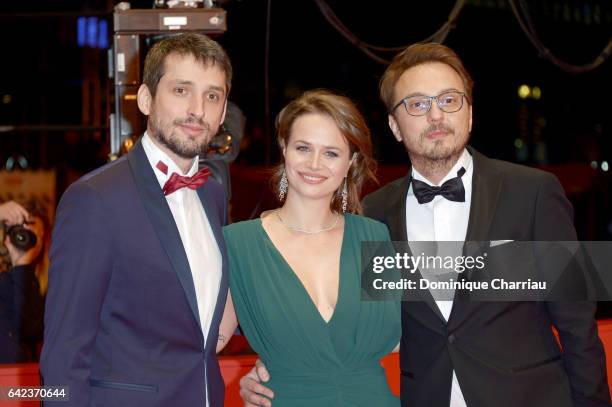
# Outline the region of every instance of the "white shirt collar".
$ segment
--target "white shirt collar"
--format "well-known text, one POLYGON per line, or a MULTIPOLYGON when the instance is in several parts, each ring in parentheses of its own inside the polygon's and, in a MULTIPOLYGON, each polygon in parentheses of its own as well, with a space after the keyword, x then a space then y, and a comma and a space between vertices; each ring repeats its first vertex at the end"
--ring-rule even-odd
MULTIPOLYGON (((468 150, 464 148, 463 152, 455 164, 451 169, 439 183, 437 186, 441 185, 449 179, 456 177, 458 172, 461 167, 465 168, 467 174, 468 173, 473 163, 473 159, 471 155, 468 150)), ((417 180, 423 181, 429 185, 432 185, 430 181, 428 180, 413 167, 412 168, 412 177, 417 180)), ((412 188, 410 188, 409 194, 412 194, 412 188)))
POLYGON ((182 171, 166 153, 162 150, 152 141, 150 136, 145 132, 141 141, 143 148, 151 166, 152 167, 160 185, 162 188, 172 173, 176 172, 177 174, 187 176, 192 176, 198 171, 198 156, 196 156, 188 172, 185 175, 182 171), (167 174, 164 174, 161 170, 157 168, 157 164, 160 160, 168 167, 167 174))

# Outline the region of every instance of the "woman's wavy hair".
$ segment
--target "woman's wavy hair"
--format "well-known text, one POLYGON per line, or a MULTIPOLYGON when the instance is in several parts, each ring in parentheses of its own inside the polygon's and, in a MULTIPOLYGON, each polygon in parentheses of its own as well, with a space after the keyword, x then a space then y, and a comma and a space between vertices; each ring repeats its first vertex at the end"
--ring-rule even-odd
MULTIPOLYGON (((281 150, 287 145, 291 135, 292 126, 296 119, 303 115, 310 114, 323 114, 332 118, 345 138, 349 146, 352 160, 347 176, 347 189, 348 193, 347 212, 361 214, 362 210, 360 200, 362 187, 367 180, 377 182, 375 174, 376 170, 376 163, 372 155, 372 145, 370 131, 358 109, 350 99, 325 89, 317 89, 305 92, 303 95, 292 101, 279 113, 276 119, 277 142, 281 150)), ((281 157, 281 162, 275 169, 271 181, 273 189, 278 197, 280 181, 285 167, 284 157, 281 157)), ((342 192, 343 184, 341 184, 334 194, 330 204, 331 210, 337 212, 342 212, 342 192)))

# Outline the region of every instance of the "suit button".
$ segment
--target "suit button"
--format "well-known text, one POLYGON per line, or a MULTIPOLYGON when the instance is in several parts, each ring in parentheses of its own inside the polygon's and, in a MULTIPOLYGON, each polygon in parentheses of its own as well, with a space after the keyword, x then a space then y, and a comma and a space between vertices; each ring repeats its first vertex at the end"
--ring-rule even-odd
POLYGON ((451 344, 455 343, 457 338, 456 337, 454 334, 450 334, 448 337, 448 343, 451 344))

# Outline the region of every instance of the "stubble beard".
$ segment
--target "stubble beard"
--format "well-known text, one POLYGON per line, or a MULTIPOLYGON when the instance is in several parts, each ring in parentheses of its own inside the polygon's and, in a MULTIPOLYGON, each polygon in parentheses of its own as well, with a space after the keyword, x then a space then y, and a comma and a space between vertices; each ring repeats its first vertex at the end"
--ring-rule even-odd
POLYGON ((428 178, 432 177, 436 174, 447 174, 460 157, 469 139, 469 133, 460 139, 456 139, 456 133, 454 129, 443 124, 432 124, 420 134, 417 143, 417 149, 411 149, 410 146, 406 146, 413 166, 415 166, 422 175, 428 178), (428 134, 438 130, 442 130, 448 133, 447 137, 442 140, 436 140, 432 143, 427 138, 428 134))
POLYGON ((209 124, 203 121, 194 118, 178 119, 173 120, 172 126, 177 126, 183 124, 194 124, 203 128, 204 137, 200 143, 192 137, 182 138, 177 135, 170 125, 165 130, 163 125, 157 118, 153 111, 149 117, 149 121, 151 136, 158 141, 172 152, 182 158, 187 159, 192 159, 201 154, 210 141, 211 130, 209 124))

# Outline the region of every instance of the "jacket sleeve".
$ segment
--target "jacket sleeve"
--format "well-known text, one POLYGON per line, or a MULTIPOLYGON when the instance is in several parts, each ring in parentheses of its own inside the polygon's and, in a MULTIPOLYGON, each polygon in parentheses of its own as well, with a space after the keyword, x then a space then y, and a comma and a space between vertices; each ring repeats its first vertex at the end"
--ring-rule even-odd
MULTIPOLYGON (((43 298, 40 293, 39 285, 32 265, 14 266, 10 271, 14 286, 14 295, 15 325, 20 333, 20 338, 34 349, 34 345, 42 339, 44 304, 43 298)), ((36 355, 32 354, 34 360, 36 355)))
POLYGON ((384 214, 382 209, 383 207, 378 200, 378 195, 376 191, 364 197, 362 201, 362 207, 364 216, 377 220, 380 222, 384 222, 384 214))
MULTIPOLYGON (((111 276, 113 265, 113 243, 111 235, 112 220, 108 211, 104 209, 102 197, 88 184, 79 182, 68 189, 62 198, 57 211, 50 253, 49 287, 45 312, 45 321, 44 343, 40 366, 44 384, 48 386, 69 386, 70 402, 58 402, 57 406, 88 406, 90 402, 90 387, 89 383, 93 349, 99 325, 101 311, 111 276)), ((47 407, 57 403, 46 402, 47 407)))
MULTIPOLYGON (((587 407, 610 406, 610 395, 607 382, 606 366, 604 350, 598 335, 595 317, 596 306, 595 302, 579 301, 547 302, 548 311, 553 324, 558 331, 563 353, 564 363, 571 386, 574 405, 587 407)), ((576 240, 576 233, 573 224, 573 215, 571 205, 567 199, 559 182, 554 176, 547 174, 539 189, 534 222, 534 241, 571 241, 576 240)))

